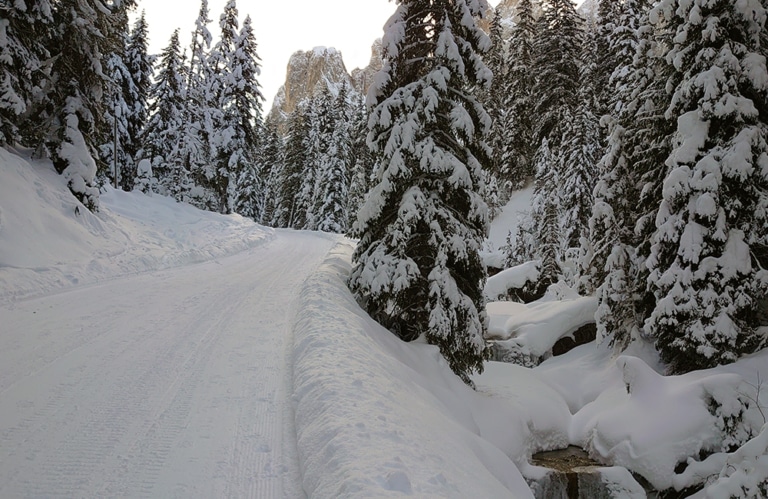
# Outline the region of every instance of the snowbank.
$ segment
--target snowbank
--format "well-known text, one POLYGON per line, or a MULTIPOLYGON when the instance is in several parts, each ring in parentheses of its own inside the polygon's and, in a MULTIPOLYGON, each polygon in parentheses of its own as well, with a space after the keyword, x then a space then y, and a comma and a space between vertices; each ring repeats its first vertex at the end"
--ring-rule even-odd
POLYGON ((539 268, 539 263, 536 261, 532 261, 504 270, 493 276, 488 278, 484 290, 485 297, 489 300, 499 300, 505 298, 511 289, 522 289, 528 284, 534 287, 539 278, 540 273, 539 268))
POLYGON ((70 192, 63 177, 57 174, 48 161, 31 161, 0 148, 0 301, 146 271, 166 268, 208 260, 236 253, 270 240, 274 232, 238 215, 225 216, 200 210, 157 195, 150 198, 139 192, 128 193, 107 187, 100 197, 100 212, 95 214, 87 210, 70 192))
POLYGON ((295 331, 294 395, 297 436, 304 488, 310 497, 397 497, 405 495, 448 498, 485 497, 533 497, 515 463, 490 441, 513 439, 523 423, 510 427, 503 401, 475 392, 463 384, 451 371, 435 347, 426 344, 404 343, 369 318, 359 307, 346 287, 352 244, 338 246, 313 276, 306 282, 301 294, 295 331))
POLYGON ((595 297, 580 297, 557 301, 548 301, 542 300, 527 304, 508 302, 492 302, 487 304, 486 308, 490 318, 487 338, 494 340, 500 350, 516 353, 518 357, 532 360, 534 365, 548 353, 559 339, 571 335, 581 327, 594 321, 597 302, 595 297))

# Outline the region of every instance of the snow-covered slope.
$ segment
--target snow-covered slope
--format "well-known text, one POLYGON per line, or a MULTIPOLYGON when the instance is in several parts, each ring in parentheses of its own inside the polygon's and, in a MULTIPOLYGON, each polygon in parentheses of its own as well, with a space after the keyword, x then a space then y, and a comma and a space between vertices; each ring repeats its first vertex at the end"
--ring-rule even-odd
POLYGON ((102 210, 96 214, 90 213, 69 191, 64 180, 47 161, 27 161, 24 156, 15 155, 0 147, 0 300, 132 274, 208 260, 236 253, 263 243, 274 237, 274 230, 257 225, 238 215, 225 216, 203 211, 161 196, 148 197, 139 192, 128 193, 108 187, 101 196, 102 210))
MULTIPOLYGON (((106 190, 98 215, 85 212, 50 166, 0 150, 0 491, 0 497, 49 496, 215 496, 308 497, 531 497, 526 481, 542 476, 542 470, 527 463, 532 453, 576 444, 607 465, 619 465, 639 474, 658 488, 706 484, 712 498, 744 486, 756 498, 768 484, 765 414, 768 350, 713 370, 666 378, 652 348, 637 344, 617 358, 607 345, 587 344, 531 369, 491 361, 475 380, 477 392, 461 384, 432 345, 403 343, 370 319, 355 303, 346 287, 352 243, 333 235, 268 230, 240 217, 206 213, 162 197, 106 190), (684 474, 675 474, 676 462, 699 458, 699 451, 713 455, 684 474)), ((549 309, 508 310, 507 324, 524 323, 528 336, 566 319, 553 313, 569 305, 552 303, 549 309)), ((637 496, 638 483, 621 468, 612 468, 613 490, 637 496)))

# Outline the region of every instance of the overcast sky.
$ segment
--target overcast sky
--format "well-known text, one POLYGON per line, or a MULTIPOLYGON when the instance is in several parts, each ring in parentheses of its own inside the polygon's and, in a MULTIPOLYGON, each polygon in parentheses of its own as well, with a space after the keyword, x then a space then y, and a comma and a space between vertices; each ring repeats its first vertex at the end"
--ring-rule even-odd
MULTIPOLYGON (((317 46, 336 47, 342 54, 347 70, 366 66, 370 58, 370 49, 374 40, 382 35, 383 25, 395 10, 395 3, 388 0, 237 0, 241 24, 247 14, 251 16, 258 47, 258 53, 262 61, 262 73, 259 79, 266 101, 264 111, 268 112, 275 94, 285 78, 286 66, 291 54, 299 50, 309 50, 317 46)), ((137 12, 145 9, 150 32, 150 52, 158 54, 167 44, 174 29, 179 28, 182 47, 189 47, 191 35, 200 6, 200 0, 140 0, 137 12)), ((227 0, 209 0, 210 18, 214 20, 209 27, 214 37, 214 44, 218 36, 218 21, 227 0)), ((500 0, 490 0, 491 5, 497 5, 500 0)))

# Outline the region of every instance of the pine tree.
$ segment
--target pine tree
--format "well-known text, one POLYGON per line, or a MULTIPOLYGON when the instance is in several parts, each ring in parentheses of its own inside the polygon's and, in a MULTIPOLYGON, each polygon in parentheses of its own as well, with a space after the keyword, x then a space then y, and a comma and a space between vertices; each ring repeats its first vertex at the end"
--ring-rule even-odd
POLYGON ((504 145, 507 140, 507 131, 505 127, 508 122, 505 116, 507 112, 506 105, 509 99, 505 92, 510 88, 507 82, 507 47, 503 37, 502 16, 497 6, 491 23, 489 36, 491 41, 491 47, 486 58, 487 67, 493 72, 493 89, 483 94, 483 104, 491 119, 491 126, 487 141, 491 147, 492 153, 489 164, 485 169, 486 179, 486 190, 484 198, 489 207, 491 219, 502 208, 509 196, 500 187, 501 167, 501 157, 504 145))
POLYGON ((561 211, 558 187, 562 180, 558 175, 559 168, 553 163, 558 161, 549 148, 549 142, 545 137, 535 159, 536 171, 532 204, 530 227, 522 226, 532 233, 529 239, 518 234, 517 242, 518 247, 514 253, 527 256, 526 260, 534 257, 542 261, 539 286, 547 286, 558 281, 561 274, 559 262, 561 253, 559 215, 561 211))
POLYGON ((278 190, 275 212, 272 225, 276 227, 303 227, 306 217, 306 212, 302 213, 297 208, 297 199, 301 188, 304 169, 307 162, 307 147, 306 143, 309 132, 309 114, 306 103, 300 103, 288 118, 283 161, 278 176, 279 192, 278 190))
POLYGON ((350 128, 350 161, 351 165, 347 215, 348 214, 347 227, 351 227, 357 213, 362 206, 368 193, 373 169, 373 158, 366 142, 368 115, 364 104, 361 100, 353 109, 353 116, 350 128))
POLYGON ((764 297, 768 286, 768 273, 754 257, 753 245, 765 246, 768 241, 768 222, 765 208, 768 204, 768 170, 766 166, 768 127, 759 110, 766 110, 765 60, 760 54, 759 38, 764 27, 766 11, 762 8, 728 0, 683 2, 663 0, 654 7, 654 18, 667 20, 675 30, 676 35, 667 60, 680 76, 668 113, 678 118, 672 151, 666 162, 670 171, 665 181, 648 266, 651 271, 649 280, 658 302, 646 326, 671 372, 683 372, 733 362, 741 355, 755 351, 760 345, 760 337, 755 331, 754 304, 764 297))
POLYGON ((213 115, 210 141, 211 147, 211 158, 214 168, 212 184, 217 200, 216 212, 230 213, 238 174, 241 167, 240 146, 236 138, 237 118, 236 111, 233 107, 234 95, 233 80, 231 64, 234 58, 235 44, 239 31, 238 12, 235 0, 228 0, 220 17, 219 24, 221 35, 211 54, 212 73, 205 85, 214 105, 214 110, 218 112, 213 115))
POLYGON ((3 4, 0 22, 0 145, 27 142, 22 137, 23 124, 29 121, 36 95, 36 91, 45 75, 41 62, 49 58, 49 54, 44 42, 48 37, 47 33, 51 28, 53 19, 50 0, 38 0, 34 1, 16 0, 12 6, 3 4))
POLYGON ((99 147, 99 175, 103 180, 110 179, 115 186, 125 183, 125 177, 133 178, 135 168, 133 164, 134 158, 127 153, 125 147, 128 140, 128 120, 133 111, 129 104, 130 96, 137 92, 132 74, 126 63, 129 34, 128 14, 135 6, 135 1, 122 0, 113 4, 109 36, 115 40, 110 53, 102 55, 106 61, 105 68, 108 84, 105 92, 104 129, 100 134, 102 141, 99 147))
POLYGON ((616 42, 617 36, 626 35, 621 28, 621 19, 622 13, 628 10, 627 2, 619 0, 598 0, 597 23, 595 35, 595 50, 592 61, 594 65, 590 82, 594 90, 595 102, 595 114, 599 117, 612 112, 611 105, 615 99, 615 91, 609 83, 614 70, 622 63, 618 59, 624 55, 617 49, 616 42))
POLYGON ((361 239, 353 257, 354 265, 349 284, 356 298, 374 319, 408 342, 423 335, 429 343, 436 344, 456 374, 468 383, 472 371, 481 371, 487 350, 483 336, 485 317, 482 289, 486 273, 478 253, 488 228, 487 208, 482 198, 482 168, 491 152, 483 140, 488 128, 489 116, 468 89, 490 85, 491 75, 479 55, 489 49, 490 41, 472 21, 488 9, 485 1, 432 2, 428 0, 398 0, 396 12, 386 26, 384 39, 385 63, 377 86, 369 94, 373 103, 369 139, 377 159, 376 181, 352 231, 361 239))
POLYGON ((133 179, 138 176, 137 168, 138 154, 141 147, 140 138, 148 119, 149 101, 149 96, 152 84, 155 56, 148 54, 148 28, 143 11, 141 15, 135 22, 127 43, 125 61, 132 83, 124 97, 127 106, 126 129, 123 146, 126 156, 130 158, 125 166, 125 171, 123 177, 123 189, 133 189, 133 179))
POLYGON ((588 99, 588 91, 584 91, 572 123, 566 125, 566 134, 562 148, 565 174, 562 179, 562 189, 560 206, 562 234, 561 238, 563 251, 573 248, 580 248, 583 241, 588 238, 588 227, 593 204, 592 190, 595 183, 599 150, 600 150, 598 123, 591 111, 588 99))
POLYGON ((142 148, 139 152, 139 157, 150 161, 152 169, 159 183, 159 194, 174 196, 177 200, 184 200, 189 188, 188 172, 185 167, 185 159, 179 144, 183 144, 185 113, 185 79, 177 29, 172 35, 169 44, 163 51, 158 62, 159 70, 150 93, 150 118, 142 134, 142 148))
POLYGON ((280 181, 282 169, 284 149, 281 137, 278 130, 278 126, 275 121, 268 116, 264 123, 261 153, 262 173, 265 183, 262 202, 264 207, 261 217, 260 222, 265 225, 271 225, 274 223, 276 212, 278 208, 278 198, 280 191, 280 181))
POLYGON ((250 16, 246 16, 241 29, 234 41, 233 48, 229 58, 230 78, 227 84, 228 91, 223 94, 229 96, 224 108, 231 121, 234 134, 230 141, 232 153, 228 163, 230 175, 236 175, 238 182, 231 184, 228 196, 230 205, 234 206, 239 190, 248 189, 253 192, 253 201, 249 209, 252 218, 259 220, 264 210, 263 195, 265 187, 258 156, 263 125, 262 112, 262 104, 263 98, 258 80, 260 73, 259 58, 250 16))
POLYGON ((316 212, 319 207, 319 194, 321 182, 321 162, 327 151, 328 143, 333 126, 331 120, 332 96, 327 86, 318 94, 309 99, 308 108, 308 124, 307 133, 304 139, 305 154, 300 187, 296 197, 295 204, 294 228, 306 230, 317 230, 316 212))
POLYGON ((536 142, 540 143, 544 138, 548 138, 550 150, 557 158, 564 133, 563 126, 574 116, 579 100, 581 48, 583 44, 583 22, 571 0, 544 0, 543 4, 544 12, 539 22, 539 29, 536 34, 534 50, 535 54, 534 66, 538 72, 536 80, 536 95, 534 110, 537 121, 535 129, 536 142))
POLYGON ((180 147, 185 166, 189 173, 194 189, 190 194, 189 202, 202 209, 216 211, 220 210, 220 200, 215 188, 216 165, 212 158, 214 127, 220 111, 217 101, 211 90, 211 84, 214 79, 210 50, 213 38, 207 26, 211 23, 208 0, 202 0, 191 38, 190 58, 186 84, 186 89, 185 128, 183 134, 183 141, 180 147))
POLYGON ((636 167, 638 156, 646 153, 649 144, 642 141, 649 136, 643 133, 645 110, 653 110, 652 100, 645 101, 640 97, 651 82, 659 83, 653 78, 655 61, 650 55, 656 53, 647 21, 648 3, 644 0, 627 0, 613 32, 609 34, 609 48, 614 54, 615 66, 609 79, 608 94, 612 95, 606 104, 611 115, 603 118, 608 134, 606 151, 598 165, 600 178, 594 191, 595 202, 589 224, 589 243, 582 266, 582 284, 587 293, 597 290, 598 308, 596 315, 597 330, 600 338, 605 338, 620 351, 632 341, 641 337, 642 315, 637 297, 644 294, 643 262, 638 258, 635 225, 642 211, 636 201, 640 196, 641 172, 636 167))
POLYGON ((348 216, 347 207, 349 188, 350 152, 347 110, 347 86, 343 84, 332 104, 330 111, 330 118, 331 130, 325 139, 327 146, 324 153, 321 157, 319 166, 320 174, 320 205, 316 213, 317 229, 325 232, 342 233, 346 232, 348 216))
POLYGON ((534 136, 533 93, 534 86, 533 43, 536 23, 534 19, 531 0, 521 0, 517 8, 517 21, 510 34, 507 68, 507 76, 505 82, 510 88, 502 93, 509 99, 502 104, 506 111, 502 116, 503 123, 501 127, 505 132, 505 139, 502 144, 499 159, 500 176, 505 182, 506 190, 522 188, 534 175, 533 159, 537 146, 534 136))
POLYGON ((91 210, 98 210, 98 189, 95 185, 97 146, 104 141, 105 122, 104 95, 109 83, 108 76, 102 71, 104 55, 114 52, 119 41, 114 36, 110 25, 114 21, 111 9, 100 0, 60 0, 54 4, 52 35, 48 42, 48 50, 53 56, 50 75, 46 83, 44 108, 40 115, 43 138, 56 170, 64 176, 71 191, 91 210))

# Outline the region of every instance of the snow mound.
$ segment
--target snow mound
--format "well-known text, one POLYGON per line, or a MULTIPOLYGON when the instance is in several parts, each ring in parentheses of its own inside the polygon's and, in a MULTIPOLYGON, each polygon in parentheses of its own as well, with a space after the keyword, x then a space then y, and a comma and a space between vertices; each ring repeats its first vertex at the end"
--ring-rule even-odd
POLYGON ((534 358, 540 358, 549 352, 558 340, 573 333, 581 327, 594 321, 597 302, 596 297, 578 297, 556 301, 547 301, 543 299, 529 304, 522 304, 510 302, 490 302, 486 307, 490 320, 487 336, 508 349, 517 349, 534 358))
POLYGON ((661 376, 641 360, 630 356, 620 356, 615 365, 622 370, 624 388, 606 390, 594 401, 588 404, 572 417, 571 442, 589 450, 592 455, 602 461, 627 468, 641 475, 658 490, 664 490, 674 486, 674 471, 677 464, 701 453, 719 452, 732 445, 738 446, 749 439, 752 415, 745 414, 748 387, 739 375, 718 371, 699 371, 680 376, 661 376))
POLYGON ((238 215, 222 215, 203 211, 158 195, 149 197, 137 191, 129 193, 107 187, 100 197, 100 211, 94 214, 87 210, 70 192, 66 185, 66 179, 56 173, 49 161, 34 161, 0 148, 0 300, 8 300, 142 272, 205 261, 236 253, 266 242, 273 237, 274 232, 238 215))
POLYGON ((514 267, 504 270, 493 276, 488 278, 484 290, 484 294, 488 300, 499 300, 507 296, 511 289, 522 289, 529 283, 532 287, 538 281, 540 274, 538 261, 530 261, 514 267))
POLYGON ((424 344, 402 342, 363 313, 347 289, 346 282, 350 269, 351 241, 336 247, 313 276, 306 281, 299 299, 294 351, 294 400, 298 448, 304 488, 309 497, 398 497, 403 496, 453 498, 480 497, 533 497, 516 464, 490 440, 509 437, 506 415, 499 401, 468 388, 452 373, 436 347, 424 344))

